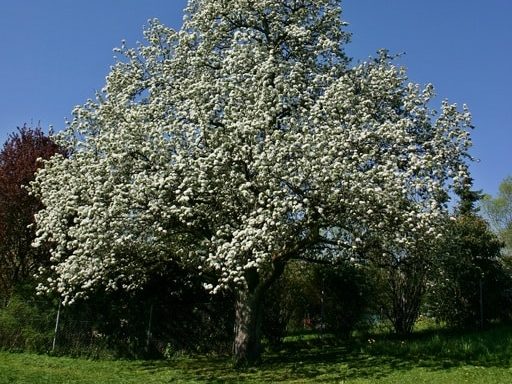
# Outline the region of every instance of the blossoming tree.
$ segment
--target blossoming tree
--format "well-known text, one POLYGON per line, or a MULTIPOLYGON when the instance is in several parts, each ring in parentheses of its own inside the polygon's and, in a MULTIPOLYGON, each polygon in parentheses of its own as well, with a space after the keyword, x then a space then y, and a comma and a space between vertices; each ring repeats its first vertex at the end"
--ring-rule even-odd
POLYGON ((438 116, 427 107, 433 90, 408 83, 404 70, 393 66, 385 52, 376 59, 350 68, 342 49, 349 37, 343 30, 339 0, 189 0, 183 27, 176 32, 152 20, 144 33, 148 43, 135 49, 119 48, 122 57, 112 69, 98 97, 75 109, 74 118, 58 140, 72 153, 68 158, 54 156, 40 172, 32 188, 46 206, 37 216, 38 242, 52 243, 53 273, 40 288, 58 291, 68 303, 100 284, 109 289, 135 289, 148 273, 170 260, 197 264, 199 273, 206 268, 218 271, 218 284, 205 287, 214 293, 229 286, 237 291, 234 351, 236 361, 251 363, 259 359, 262 298, 290 260, 335 262, 338 258, 361 253, 369 238, 377 239, 385 249, 404 247, 416 237, 436 236, 436 224, 444 209, 444 198, 454 180, 465 178, 470 114, 444 102, 438 116))

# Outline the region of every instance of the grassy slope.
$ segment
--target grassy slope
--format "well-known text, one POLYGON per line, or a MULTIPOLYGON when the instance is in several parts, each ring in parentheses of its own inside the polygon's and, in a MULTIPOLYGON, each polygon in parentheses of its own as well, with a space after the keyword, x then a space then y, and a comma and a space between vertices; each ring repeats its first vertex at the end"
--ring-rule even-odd
POLYGON ((481 333, 451 334, 440 332, 423 332, 408 340, 389 339, 384 337, 356 342, 346 345, 330 345, 325 340, 291 341, 284 350, 267 354, 262 367, 239 371, 232 370, 229 358, 203 356, 191 358, 180 358, 171 362, 161 361, 151 362, 129 361, 95 361, 22 354, 0 353, 0 384, 12 383, 49 384, 72 383, 80 384, 181 383, 320 383, 418 383, 512 383, 512 327, 501 327, 481 333))

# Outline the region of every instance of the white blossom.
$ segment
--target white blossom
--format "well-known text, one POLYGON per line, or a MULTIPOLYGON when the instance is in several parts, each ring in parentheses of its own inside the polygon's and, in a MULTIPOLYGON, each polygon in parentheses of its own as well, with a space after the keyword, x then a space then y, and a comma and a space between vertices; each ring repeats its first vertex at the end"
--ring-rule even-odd
POLYGON ((244 1, 190 0, 183 28, 176 32, 153 19, 145 32, 147 43, 131 50, 124 45, 116 52, 125 59, 114 64, 100 95, 73 110, 74 118, 57 140, 69 150, 69 157, 55 156, 40 170, 32 188, 46 207, 36 215, 38 231, 34 245, 46 242, 52 245, 53 278, 45 281, 41 289, 56 289, 70 302, 100 283, 109 289, 134 289, 144 281, 150 265, 157 269, 168 260, 192 261, 219 272, 218 284, 205 287, 215 292, 230 284, 245 284, 244 274, 248 269, 268 270, 275 261, 312 255, 328 258, 358 250, 369 236, 378 236, 387 246, 405 246, 417 236, 437 236, 436 225, 445 208, 442 198, 455 180, 463 180, 467 173, 470 113, 444 101, 437 118, 428 106, 434 90, 408 82, 404 69, 394 66, 384 53, 377 59, 349 68, 341 46, 347 42, 337 0, 301 0, 302 8, 294 1, 244 1))

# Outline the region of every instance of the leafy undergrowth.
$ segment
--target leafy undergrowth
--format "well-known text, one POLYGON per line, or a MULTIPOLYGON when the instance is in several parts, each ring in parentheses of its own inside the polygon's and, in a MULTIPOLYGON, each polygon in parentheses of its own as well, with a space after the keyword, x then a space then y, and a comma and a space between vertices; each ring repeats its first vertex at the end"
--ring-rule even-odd
POLYGON ((74 383, 86 384, 177 383, 359 383, 512 383, 512 326, 502 326, 482 332, 454 333, 446 331, 422 331, 407 339, 402 339, 381 335, 356 339, 349 342, 337 342, 334 338, 326 336, 295 337, 288 340, 281 350, 265 353, 263 365, 243 370, 233 370, 230 357, 214 356, 181 356, 169 361, 96 361, 25 354, 0 353, 0 384, 13 383, 47 384, 74 383))

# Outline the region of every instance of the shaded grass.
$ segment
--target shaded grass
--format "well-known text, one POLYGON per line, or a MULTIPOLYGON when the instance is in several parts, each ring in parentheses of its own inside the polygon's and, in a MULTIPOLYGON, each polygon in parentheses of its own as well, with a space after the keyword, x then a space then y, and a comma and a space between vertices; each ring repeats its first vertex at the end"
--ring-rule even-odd
POLYGON ((487 331, 461 333, 439 330, 422 330, 409 339, 394 338, 381 334, 365 337, 341 343, 329 336, 310 335, 290 338, 281 350, 265 353, 263 364, 259 367, 242 370, 233 370, 230 358, 225 356, 183 356, 170 361, 96 361, 25 354, 0 353, 0 384, 9 383, 53 384, 68 383, 90 384, 95 383, 117 384, 146 383, 362 383, 512 383, 512 326, 501 326, 487 331))

